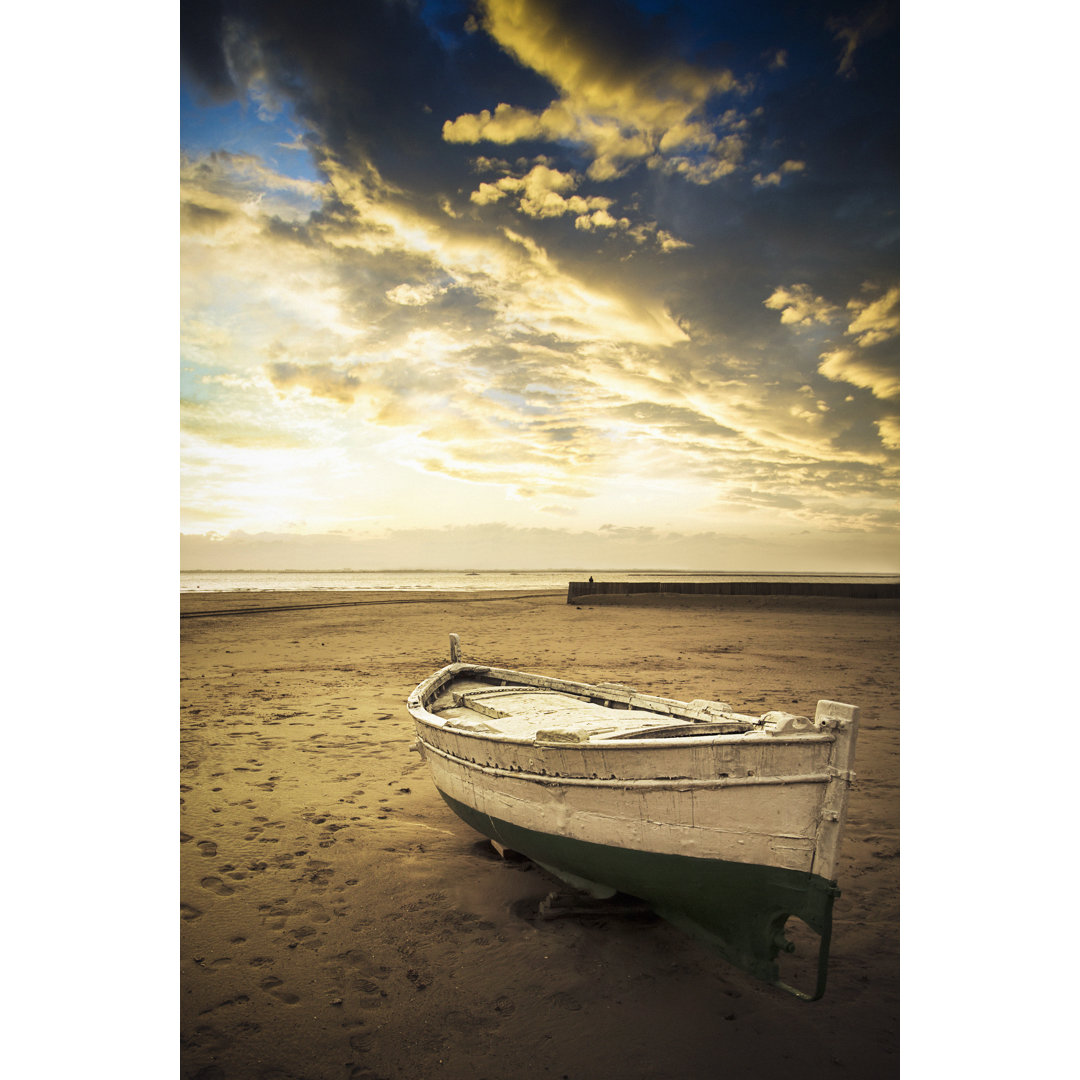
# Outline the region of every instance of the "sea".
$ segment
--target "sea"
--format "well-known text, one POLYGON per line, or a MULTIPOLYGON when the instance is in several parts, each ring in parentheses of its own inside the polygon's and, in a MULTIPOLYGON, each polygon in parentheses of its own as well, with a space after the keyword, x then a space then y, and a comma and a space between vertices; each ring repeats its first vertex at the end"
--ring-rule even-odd
POLYGON ((809 572, 767 573, 753 571, 681 572, 650 570, 620 571, 599 571, 595 569, 560 569, 556 570, 450 570, 442 571, 420 570, 361 571, 347 570, 313 571, 181 571, 180 592, 345 591, 564 591, 570 581, 585 581, 592 577, 597 581, 698 582, 776 582, 899 583, 899 574, 851 573, 845 574, 809 572))

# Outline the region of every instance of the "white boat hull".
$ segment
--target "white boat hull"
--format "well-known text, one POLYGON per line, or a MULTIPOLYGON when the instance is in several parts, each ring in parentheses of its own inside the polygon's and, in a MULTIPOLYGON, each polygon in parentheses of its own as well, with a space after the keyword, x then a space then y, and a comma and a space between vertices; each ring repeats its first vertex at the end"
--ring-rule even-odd
POLYGON ((739 965, 806 998, 823 993, 832 901, 838 893, 833 879, 850 783, 858 709, 822 700, 813 720, 768 713, 779 720, 744 717, 717 703, 687 703, 638 695, 626 688, 594 687, 478 665, 452 664, 419 686, 408 703, 435 785, 454 811, 480 832, 600 896, 622 891, 646 900, 673 921, 702 933, 739 965), (781 929, 793 914, 821 934, 823 951, 815 993, 795 991, 780 981, 774 957, 786 946, 781 929), (529 728, 504 710, 523 699, 517 691, 532 693, 529 728), (570 694, 573 707, 565 713, 548 706, 562 693, 570 694), (657 729, 636 738, 634 725, 657 729), (617 729, 603 727, 609 712, 617 729))

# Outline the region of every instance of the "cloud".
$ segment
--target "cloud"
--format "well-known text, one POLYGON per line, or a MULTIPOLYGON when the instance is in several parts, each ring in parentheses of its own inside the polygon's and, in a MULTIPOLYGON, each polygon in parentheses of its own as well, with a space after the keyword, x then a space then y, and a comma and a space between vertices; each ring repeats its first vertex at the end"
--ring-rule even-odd
POLYGON ((482 158, 477 160, 477 168, 501 171, 505 174, 495 181, 482 181, 470 195, 470 202, 479 207, 486 207, 507 200, 514 204, 519 213, 535 219, 572 217, 575 229, 586 232, 617 232, 639 245, 651 244, 658 251, 671 252, 691 247, 690 243, 659 227, 656 221, 638 221, 633 224, 628 216, 615 217, 610 211, 616 200, 606 196, 576 194, 582 176, 572 171, 559 171, 542 162, 533 165, 529 171, 516 175, 505 162, 482 158))
MULTIPOLYGON (((638 41, 616 40, 605 22, 582 19, 577 6, 556 0, 481 0, 482 26, 515 60, 546 78, 561 94, 542 111, 500 102, 491 110, 462 114, 443 125, 443 138, 451 143, 542 141, 569 142, 581 147, 592 159, 587 171, 592 180, 615 179, 639 163, 704 184, 733 172, 742 160, 745 145, 738 133, 723 133, 724 122, 708 115, 706 106, 714 97, 740 89, 731 70, 707 68, 651 53, 638 41)), ((628 21, 631 13, 619 8, 619 14, 628 21)))
POLYGON ((299 434, 278 428, 270 428, 259 422, 258 417, 242 409, 223 409, 221 399, 210 403, 182 401, 180 410, 181 434, 189 449, 197 443, 205 451, 212 446, 223 446, 245 448, 287 450, 305 449, 311 447, 311 440, 299 434))
POLYGON ((898 334, 900 325, 899 306, 899 286, 894 286, 876 300, 853 299, 848 302, 847 309, 855 313, 855 318, 848 327, 846 333, 856 337, 857 344, 864 348, 887 341, 898 334))
MULTIPOLYGON (((853 316, 844 333, 855 341, 851 344, 837 345, 819 354, 817 372, 833 382, 844 382, 869 390, 877 399, 890 400, 898 398, 900 393, 899 360, 895 348, 884 348, 899 335, 899 286, 892 286, 874 299, 866 295, 848 300, 846 308, 853 316)), ((807 284, 798 285, 777 288, 764 302, 766 307, 781 312, 781 322, 799 330, 805 330, 817 324, 829 325, 839 320, 841 308, 815 293, 807 284)), ((879 428, 884 446, 895 449, 894 429, 879 428)), ((864 294, 875 288, 867 283, 864 294)))
POLYGON ((656 238, 661 250, 667 252, 690 248, 693 246, 690 242, 672 235, 666 230, 657 228, 656 233, 656 238))
POLYGON ((781 311, 781 322, 786 325, 798 327, 808 327, 816 323, 827 324, 835 318, 839 310, 836 306, 820 296, 815 296, 810 286, 804 283, 785 287, 779 287, 764 301, 764 305, 771 309, 781 311))
POLYGON ((884 3, 876 3, 853 15, 830 18, 827 22, 828 28, 833 31, 835 40, 841 44, 842 48, 836 73, 850 78, 856 74, 854 63, 855 52, 861 45, 879 36, 892 26, 894 17, 891 5, 884 3))
POLYGON ((629 223, 627 218, 616 219, 604 208, 598 208, 589 213, 582 213, 575 217, 575 228, 585 231, 610 230, 620 226, 624 228, 628 227, 629 223))
MULTIPOLYGON (((266 430, 298 438, 309 424, 326 424, 335 410, 337 438, 387 446, 402 467, 523 498, 581 500, 613 488, 618 474, 664 476, 666 484, 715 473, 720 448, 731 455, 725 474, 765 484, 806 455, 838 461, 866 458, 866 452, 829 446, 837 430, 821 423, 821 408, 793 400, 782 413, 772 391, 684 373, 672 348, 689 342, 668 316, 569 274, 533 238, 506 228, 494 236, 462 235, 440 215, 422 215, 372 170, 360 173, 329 161, 326 209, 300 224, 301 234, 275 232, 244 182, 222 191, 221 206, 246 222, 243 238, 223 246, 196 235, 185 239, 186 287, 218 280, 225 266, 244 287, 251 310, 260 314, 244 341, 212 316, 221 292, 206 290, 199 340, 215 338, 215 355, 262 356, 260 375, 244 383, 251 414, 266 413, 266 430), (438 310, 438 327, 417 328, 410 312, 438 310), (286 317, 266 318, 270 303, 286 317), (275 398, 288 410, 273 410, 275 398)), ((571 173, 535 166, 508 186, 507 196, 528 197, 539 207, 550 192, 569 203, 576 179, 571 173)), ((821 318, 829 309, 802 285, 772 299, 821 318)))
POLYGON ((803 505, 803 501, 794 495, 765 491, 756 491, 752 489, 743 487, 735 487, 728 490, 725 496, 725 501, 733 505, 738 505, 788 510, 800 509, 803 505))
POLYGON ((784 175, 805 171, 806 166, 804 161, 786 160, 775 170, 766 175, 759 173, 755 174, 753 182, 756 187, 770 186, 779 186, 784 175))
MULTIPOLYGON (((578 218, 593 219, 593 224, 614 227, 619 223, 607 212, 614 200, 608 197, 596 196, 583 197, 572 193, 579 183, 579 177, 571 172, 563 172, 538 163, 524 176, 507 175, 492 183, 483 181, 470 197, 471 201, 481 206, 496 202, 509 195, 516 198, 518 209, 527 216, 535 218, 559 217, 570 213, 578 218)), ((630 225, 625 218, 625 228, 630 225)))
MULTIPOLYGON (((899 334, 899 286, 893 286, 875 299, 858 297, 848 301, 847 308, 855 316, 845 331, 846 335, 854 338, 855 347, 843 346, 821 353, 819 373, 835 381, 844 381, 870 390, 875 397, 884 400, 899 398, 900 384, 896 348, 883 348, 899 334)), ((892 448, 897 446, 898 428, 878 425, 883 444, 892 448)), ((868 291, 873 287, 868 285, 863 288, 868 291)))
POLYGON ((272 384, 280 390, 285 391, 295 388, 304 388, 317 397, 323 397, 346 404, 351 404, 363 387, 363 382, 350 371, 343 371, 328 364, 303 365, 287 362, 277 362, 266 365, 265 371, 272 384))
POLYGON ((555 569, 624 571, 659 566, 708 571, 718 566, 761 566, 763 570, 784 571, 793 567, 824 572, 899 569, 895 554, 895 521, 873 510, 847 528, 819 527, 798 520, 765 536, 748 534, 737 529, 667 529, 610 525, 585 530, 546 526, 522 527, 496 521, 402 529, 356 528, 340 531, 208 530, 181 535, 181 563, 183 570, 278 569, 284 566, 300 570, 424 568, 437 569, 555 569))
POLYGON ((900 445, 900 422, 898 416, 886 416, 875 421, 883 444, 893 449, 898 449, 900 445))
POLYGON ((207 243, 240 243, 258 231, 276 226, 287 227, 303 221, 321 203, 326 192, 322 184, 279 174, 253 155, 216 151, 196 159, 182 153, 180 167, 180 216, 182 237, 198 235, 207 243))
POLYGON ((821 374, 834 381, 842 381, 870 390, 875 397, 887 400, 898 398, 900 390, 899 376, 891 362, 881 363, 859 351, 849 348, 838 348, 822 354, 818 370, 821 374))
MULTIPOLYGON (((233 199, 242 194, 250 198, 253 191, 260 192, 259 202, 281 192, 296 197, 287 201, 271 202, 275 212, 284 206, 296 208, 298 217, 313 210, 325 195, 326 190, 323 184, 283 174, 271 168, 253 154, 217 150, 203 157, 193 158, 182 152, 180 173, 182 198, 185 192, 199 191, 233 199)), ((269 205, 263 207, 264 211, 272 209, 269 205)))
POLYGON ((400 305, 414 307, 423 307, 445 294, 448 290, 448 286, 433 282, 426 282, 419 285, 407 283, 402 283, 387 291, 385 295, 392 302, 400 305))

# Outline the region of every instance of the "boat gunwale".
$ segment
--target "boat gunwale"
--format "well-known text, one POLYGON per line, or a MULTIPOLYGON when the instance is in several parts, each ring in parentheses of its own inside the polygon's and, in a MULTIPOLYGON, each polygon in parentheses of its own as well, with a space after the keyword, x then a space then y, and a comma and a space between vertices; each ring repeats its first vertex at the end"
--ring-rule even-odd
POLYGON ((561 693, 565 687, 588 696, 603 696, 629 704, 630 699, 677 707, 667 715, 691 722, 706 723, 705 719, 685 715, 691 704, 678 699, 655 697, 626 688, 608 687, 473 663, 454 662, 440 669, 417 686, 407 701, 407 707, 414 720, 428 727, 462 737, 505 745, 559 749, 592 750, 701 747, 722 744, 743 745, 760 743, 773 745, 836 742, 833 730, 808 730, 776 734, 762 728, 762 719, 732 711, 724 715, 731 717, 746 717, 747 731, 737 733, 655 737, 644 735, 634 738, 625 737, 577 741, 546 740, 537 736, 513 736, 495 731, 471 731, 454 727, 453 723, 429 711, 426 706, 454 677, 474 672, 500 679, 506 677, 527 679, 526 686, 535 685, 561 693))
POLYGON ((459 736, 498 744, 561 750, 601 750, 622 749, 703 747, 718 744, 725 745, 775 745, 835 742, 835 736, 829 732, 812 732, 775 735, 760 730, 734 734, 704 734, 699 736, 675 737, 601 738, 579 741, 546 740, 542 738, 504 735, 497 732, 478 732, 455 728, 449 723, 434 724, 414 714, 414 718, 430 728, 459 736))

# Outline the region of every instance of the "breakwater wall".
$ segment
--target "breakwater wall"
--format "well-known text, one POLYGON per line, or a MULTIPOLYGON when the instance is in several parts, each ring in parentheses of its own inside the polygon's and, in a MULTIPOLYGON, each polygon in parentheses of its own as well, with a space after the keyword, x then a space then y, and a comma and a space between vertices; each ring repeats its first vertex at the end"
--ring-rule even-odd
POLYGON ((796 596, 836 597, 862 599, 899 599, 900 587, 898 583, 782 581, 696 582, 592 582, 569 582, 567 596, 567 604, 592 596, 624 596, 644 594, 687 595, 796 596))

